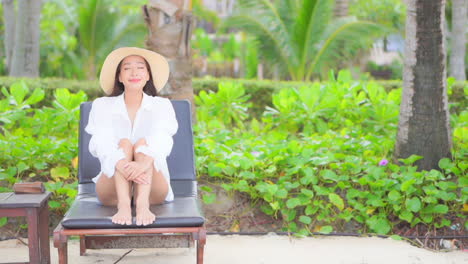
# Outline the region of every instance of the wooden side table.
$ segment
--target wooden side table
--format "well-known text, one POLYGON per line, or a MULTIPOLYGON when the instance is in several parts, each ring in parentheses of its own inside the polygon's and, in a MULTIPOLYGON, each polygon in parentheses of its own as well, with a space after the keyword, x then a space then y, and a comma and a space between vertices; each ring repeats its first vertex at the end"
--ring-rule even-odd
POLYGON ((49 229, 49 220, 48 199, 52 193, 46 192, 41 194, 24 194, 4 193, 0 193, 0 217, 15 217, 22 216, 26 217, 28 228, 29 262, 29 263, 50 264, 49 229))

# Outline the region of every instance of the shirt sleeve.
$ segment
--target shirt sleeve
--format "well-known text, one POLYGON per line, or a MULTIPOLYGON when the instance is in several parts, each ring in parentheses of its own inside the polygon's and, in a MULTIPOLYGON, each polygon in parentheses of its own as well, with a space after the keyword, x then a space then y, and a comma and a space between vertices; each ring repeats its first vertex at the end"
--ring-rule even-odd
POLYGON ((117 138, 115 137, 111 127, 98 117, 104 115, 105 108, 101 107, 99 101, 95 100, 92 105, 89 117, 88 124, 84 130, 92 136, 89 143, 89 152, 95 157, 99 159, 101 166, 101 172, 105 173, 109 178, 114 175, 116 163, 120 160, 125 158, 125 154, 121 148, 119 148, 117 138))
POLYGON ((171 103, 167 98, 162 103, 162 107, 157 110, 165 113, 162 115, 154 114, 155 120, 151 120, 154 125, 152 127, 152 133, 145 138, 147 146, 142 146, 138 147, 135 151, 136 153, 140 152, 146 155, 151 156, 154 160, 154 164, 157 170, 161 170, 165 167, 167 163, 166 159, 170 154, 172 150, 173 144, 173 135, 177 132, 178 124, 176 119, 175 112, 171 103))

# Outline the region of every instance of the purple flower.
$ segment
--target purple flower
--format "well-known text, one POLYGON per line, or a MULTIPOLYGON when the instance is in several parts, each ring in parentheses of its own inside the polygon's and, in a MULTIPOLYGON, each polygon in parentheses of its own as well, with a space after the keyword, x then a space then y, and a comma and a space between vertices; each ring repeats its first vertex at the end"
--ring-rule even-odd
POLYGON ((385 166, 390 162, 388 160, 384 159, 382 159, 379 163, 378 165, 381 166, 385 166))

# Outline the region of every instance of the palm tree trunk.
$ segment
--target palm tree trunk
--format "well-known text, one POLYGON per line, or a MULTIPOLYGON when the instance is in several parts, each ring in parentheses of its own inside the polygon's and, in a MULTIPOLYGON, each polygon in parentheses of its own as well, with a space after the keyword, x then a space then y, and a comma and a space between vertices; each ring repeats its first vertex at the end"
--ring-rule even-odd
POLYGON ((466 43, 467 21, 467 14, 468 4, 467 0, 452 0, 452 34, 450 64, 450 75, 461 81, 466 81, 465 64, 466 43))
POLYGON ((336 17, 344 17, 348 16, 349 6, 349 0, 335 0, 334 15, 336 17))
POLYGON ((143 6, 143 15, 149 31, 148 38, 146 44, 149 49, 159 53, 168 59, 170 67, 170 75, 168 83, 162 91, 162 95, 167 96, 172 99, 187 99, 191 101, 192 105, 192 113, 194 113, 194 96, 192 84, 192 59, 190 41, 195 22, 191 12, 189 10, 190 0, 173 0, 169 1, 159 0, 151 0, 148 4, 143 6))
POLYGON ((40 22, 40 16, 42 4, 42 0, 21 0, 18 4, 18 13, 16 17, 14 46, 11 63, 10 74, 12 76, 39 77, 39 38, 40 30, 39 26, 40 22))
POLYGON ((11 60, 13 52, 14 41, 15 23, 15 15, 14 0, 2 0, 4 20, 5 26, 5 31, 4 42, 6 61, 6 72, 9 73, 11 66, 11 60))
POLYGON ((425 157, 416 163, 420 169, 429 170, 438 168, 438 163, 441 158, 450 157, 451 141, 447 97, 445 59, 445 45, 443 29, 445 0, 435 0, 431 1, 421 0, 408 0, 406 27, 405 54, 403 81, 403 91, 400 109, 400 119, 395 152, 396 158, 406 158, 413 154, 425 157))

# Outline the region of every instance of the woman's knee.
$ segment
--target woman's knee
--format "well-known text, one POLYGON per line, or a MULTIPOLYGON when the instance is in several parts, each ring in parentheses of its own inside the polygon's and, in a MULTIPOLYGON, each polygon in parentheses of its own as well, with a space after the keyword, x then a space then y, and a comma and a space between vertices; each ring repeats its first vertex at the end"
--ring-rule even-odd
POLYGON ((118 148, 122 148, 125 152, 131 152, 133 148, 133 146, 130 140, 126 138, 124 138, 120 140, 118 146, 120 147, 118 148))
POLYGON ((135 149, 136 149, 140 146, 146 146, 147 144, 146 140, 143 138, 141 138, 135 143, 134 148, 135 149))

